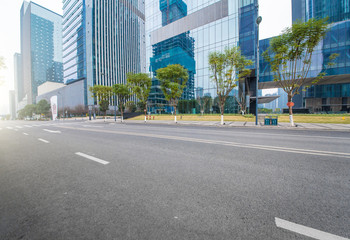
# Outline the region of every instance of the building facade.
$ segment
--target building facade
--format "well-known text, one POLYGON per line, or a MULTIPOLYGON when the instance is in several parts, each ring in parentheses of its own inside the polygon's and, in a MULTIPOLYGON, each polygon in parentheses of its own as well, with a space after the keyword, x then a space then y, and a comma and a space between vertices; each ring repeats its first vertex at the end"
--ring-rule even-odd
POLYGON ((117 83, 126 83, 126 73, 131 72, 137 73, 146 71, 145 60, 145 5, 144 0, 109 0, 105 1, 99 0, 79 0, 75 1, 67 0, 63 0, 63 51, 64 79, 65 83, 69 83, 81 80, 84 82, 84 105, 95 105, 94 100, 89 92, 89 87, 96 85, 100 85, 111 86, 117 83))
POLYGON ((18 64, 22 70, 21 75, 17 78, 22 80, 22 84, 18 84, 16 91, 19 97, 25 98, 27 104, 36 103, 37 89, 38 86, 47 81, 58 82, 63 82, 62 53, 62 16, 43 7, 32 2, 28 2, 24 1, 20 13, 20 19, 21 27, 20 31, 21 35, 21 64, 18 64))
MULTIPOLYGON (((149 100, 152 112, 157 112, 160 108, 169 113, 172 109, 167 104, 161 91, 156 75, 157 69, 165 67, 170 64, 180 64, 188 70, 189 74, 189 80, 182 96, 182 100, 191 100, 205 97, 210 98, 213 103, 217 96, 215 86, 210 77, 208 61, 208 53, 215 51, 222 51, 227 47, 240 46, 243 54, 249 59, 255 60, 256 25, 255 20, 257 15, 256 0, 241 0, 237 1, 223 0, 204 0, 200 1, 178 0, 148 0, 146 3, 146 16, 147 20, 146 25, 146 59, 150 74, 152 75, 152 88, 149 100)), ((211 106, 206 109, 211 112, 216 110, 211 106)))
POLYGON ((17 111, 23 108, 20 106, 23 105, 22 102, 24 102, 25 95, 24 92, 24 87, 22 71, 22 57, 20 53, 15 53, 14 56, 14 79, 15 97, 15 101, 16 111, 17 111))

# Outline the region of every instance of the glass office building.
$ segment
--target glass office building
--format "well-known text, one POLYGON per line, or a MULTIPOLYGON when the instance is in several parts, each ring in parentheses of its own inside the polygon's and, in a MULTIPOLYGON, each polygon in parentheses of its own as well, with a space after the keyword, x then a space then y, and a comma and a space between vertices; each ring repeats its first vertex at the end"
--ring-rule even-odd
POLYGON ((21 52, 23 89, 20 89, 19 92, 23 91, 23 95, 25 95, 27 100, 27 104, 35 103, 37 94, 37 87, 47 81, 58 82, 63 82, 62 51, 62 16, 43 7, 32 2, 28 2, 24 1, 20 12, 21 30, 21 52))
MULTIPOLYGON (((257 0, 241 0, 237 1, 225 0, 204 0, 200 1, 180 0, 148 0, 146 3, 146 16, 147 20, 146 25, 146 57, 147 65, 152 76, 152 88, 149 100, 152 112, 155 112, 161 108, 166 112, 171 112, 172 109, 168 106, 161 91, 158 80, 156 78, 156 70, 165 67, 170 64, 180 64, 188 70, 189 74, 189 79, 181 99, 188 101, 206 97, 214 103, 217 96, 216 92, 216 88, 210 77, 208 61, 208 53, 215 51, 222 51, 227 47, 236 46, 240 46, 244 55, 250 59, 255 60, 256 25, 255 20, 257 15, 256 8, 257 0)), ((215 104, 207 108, 209 112, 215 112, 215 104)))
POLYGON ((131 72, 146 72, 145 61, 145 7, 144 0, 110 0, 106 1, 98 0, 63 0, 63 44, 64 66, 64 79, 67 84, 84 79, 85 105, 94 105, 94 101, 88 90, 90 86, 99 85, 112 86, 113 84, 126 82, 126 73, 131 72))

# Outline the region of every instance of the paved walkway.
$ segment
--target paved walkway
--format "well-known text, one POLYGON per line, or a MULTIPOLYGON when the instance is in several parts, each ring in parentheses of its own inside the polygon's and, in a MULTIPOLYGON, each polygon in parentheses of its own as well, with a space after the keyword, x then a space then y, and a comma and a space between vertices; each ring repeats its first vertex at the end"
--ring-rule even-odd
MULTIPOLYGON (((181 121, 181 120, 177 122, 177 125, 196 125, 207 126, 230 127, 247 127, 268 128, 272 128, 295 129, 302 129, 323 130, 327 130, 350 131, 350 124, 325 124, 303 123, 295 123, 296 127, 290 127, 290 123, 279 123, 278 126, 266 126, 261 123, 256 127, 255 122, 230 122, 226 121, 224 126, 220 126, 220 122, 216 121, 181 121)), ((166 120, 148 120, 146 124, 158 124, 175 125, 174 121, 166 120)), ((144 120, 124 120, 125 123, 133 123, 144 124, 144 120)), ((93 120, 93 122, 102 122, 104 121, 112 123, 115 121, 112 117, 108 119, 104 120, 103 119, 93 120)), ((120 119, 117 119, 117 122, 120 122, 120 119)))

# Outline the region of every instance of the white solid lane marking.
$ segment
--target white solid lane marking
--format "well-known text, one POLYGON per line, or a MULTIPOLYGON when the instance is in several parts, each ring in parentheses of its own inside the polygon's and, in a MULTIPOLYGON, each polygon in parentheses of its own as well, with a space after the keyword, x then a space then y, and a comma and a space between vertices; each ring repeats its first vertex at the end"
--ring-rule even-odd
POLYGON ((349 240, 349 239, 318 230, 301 225, 278 218, 275 218, 275 222, 277 227, 281 228, 309 237, 320 240, 349 240))
POLYGON ((105 165, 110 163, 108 162, 95 157, 79 152, 76 152, 75 154, 86 158, 99 163, 103 164, 105 165))
POLYGON ((5 127, 8 129, 14 129, 11 127, 5 127))
POLYGON ((24 128, 20 126, 16 126, 16 127, 22 129, 20 128, 24 128))
POLYGON ((26 133, 22 133, 27 136, 30 134, 26 133))
POLYGON ((26 127, 31 128, 33 126, 27 125, 23 125, 26 127))
POLYGON ((108 133, 135 136, 147 137, 163 139, 185 141, 190 142, 194 142, 212 144, 222 145, 235 147, 257 149, 270 151, 285 152, 310 155, 323 156, 328 156, 346 158, 350 158, 350 153, 336 152, 323 151, 307 149, 292 148, 263 145, 247 144, 217 140, 210 140, 195 138, 172 136, 154 134, 146 133, 126 132, 120 131, 113 131, 100 129, 76 128, 60 126, 62 128, 87 131, 108 133))
POLYGON ((45 143, 49 143, 49 141, 39 138, 38 139, 38 140, 44 142, 45 143))
POLYGON ((42 129, 45 131, 52 133, 61 133, 61 131, 57 131, 46 129, 42 129))

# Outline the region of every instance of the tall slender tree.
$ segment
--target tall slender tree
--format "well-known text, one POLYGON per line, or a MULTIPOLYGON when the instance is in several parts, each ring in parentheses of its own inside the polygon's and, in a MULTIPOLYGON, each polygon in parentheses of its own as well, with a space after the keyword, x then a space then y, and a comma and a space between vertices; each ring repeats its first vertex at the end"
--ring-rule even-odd
POLYGON ((274 81, 278 83, 279 87, 283 89, 288 94, 288 102, 290 122, 291 126, 294 126, 292 106, 295 104, 291 101, 295 95, 300 93, 301 88, 304 90, 317 83, 326 75, 326 70, 333 65, 338 54, 332 54, 329 58, 328 63, 324 65, 323 70, 316 76, 310 84, 305 81, 309 78, 309 73, 312 63, 312 57, 315 49, 325 37, 328 29, 328 18, 323 19, 311 19, 306 22, 298 22, 293 24, 292 27, 286 28, 281 35, 271 39, 269 49, 263 53, 264 58, 270 63, 272 72, 274 72, 274 81))
POLYGON ((212 73, 211 77, 216 86, 217 94, 219 100, 219 104, 221 115, 221 125, 225 124, 224 123, 224 108, 226 100, 230 93, 237 85, 237 81, 241 80, 248 76, 251 72, 251 70, 245 68, 248 66, 253 64, 252 60, 248 60, 243 56, 241 54, 240 47, 235 47, 227 48, 222 52, 213 52, 209 54, 209 67, 212 73))
POLYGON ((117 84, 113 85, 113 92, 117 97, 118 101, 118 105, 120 109, 121 113, 121 122, 123 122, 123 113, 124 105, 127 99, 129 99, 129 98, 131 94, 130 90, 130 86, 129 85, 121 84, 117 84))
POLYGON ((152 81, 148 74, 144 73, 139 73, 135 74, 131 73, 127 73, 127 81, 131 88, 133 93, 135 94, 139 101, 144 107, 145 119, 145 123, 147 120, 147 107, 148 99, 150 92, 152 84, 152 81))
POLYGON ((166 100, 168 101, 170 105, 174 107, 174 113, 175 117, 174 119, 175 123, 177 122, 176 115, 176 110, 178 102, 182 95, 183 91, 186 86, 189 77, 188 72, 184 67, 179 64, 175 64, 156 70, 157 75, 156 76, 160 83, 161 89, 164 95, 166 100))
POLYGON ((89 88, 89 89, 93 96, 97 100, 99 105, 100 111, 104 112, 104 117, 106 116, 106 112, 109 108, 109 105, 110 99, 112 95, 112 87, 108 86, 99 85, 95 85, 95 86, 89 88))

